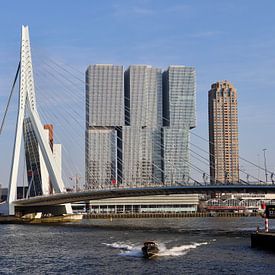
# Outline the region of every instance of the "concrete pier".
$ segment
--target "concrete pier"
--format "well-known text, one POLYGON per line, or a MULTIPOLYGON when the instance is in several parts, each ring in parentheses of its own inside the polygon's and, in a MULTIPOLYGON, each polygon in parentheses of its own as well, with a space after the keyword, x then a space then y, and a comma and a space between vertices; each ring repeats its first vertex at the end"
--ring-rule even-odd
POLYGON ((222 212, 217 212, 213 213, 209 212, 195 212, 191 213, 106 213, 96 214, 94 213, 86 214, 82 217, 85 219, 115 219, 136 218, 170 218, 201 217, 232 217, 232 218, 236 217, 240 217, 257 216, 257 213, 249 213, 249 215, 245 213, 222 212))

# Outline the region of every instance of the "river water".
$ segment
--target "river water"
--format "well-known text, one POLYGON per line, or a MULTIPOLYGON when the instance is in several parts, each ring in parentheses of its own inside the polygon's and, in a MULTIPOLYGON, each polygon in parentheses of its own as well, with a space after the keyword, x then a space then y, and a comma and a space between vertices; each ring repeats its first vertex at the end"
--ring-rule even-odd
MULTIPOLYGON (((0 225, 1 248, 0 253, 0 274, 251 274, 275 274, 275 253, 250 248, 250 233, 256 230, 257 223, 263 228, 263 219, 258 217, 224 218, 211 217, 209 218, 152 219, 98 220, 84 220, 81 224, 51 225, 0 225), (144 240, 156 240, 160 247, 160 256, 151 260, 142 259, 141 248, 144 240)), ((275 221, 269 225, 275 229, 275 221)))

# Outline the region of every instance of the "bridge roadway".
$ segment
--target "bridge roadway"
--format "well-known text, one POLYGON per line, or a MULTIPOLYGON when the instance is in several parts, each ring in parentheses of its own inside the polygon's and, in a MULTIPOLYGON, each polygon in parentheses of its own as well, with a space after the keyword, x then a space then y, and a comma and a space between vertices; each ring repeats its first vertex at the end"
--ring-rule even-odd
POLYGON ((233 185, 219 185, 191 186, 159 187, 128 188, 123 188, 100 190, 90 190, 78 192, 58 193, 52 195, 32 197, 28 199, 24 199, 16 200, 14 203, 15 206, 43 206, 56 205, 60 204, 77 202, 112 198, 131 197, 146 196, 159 195, 182 194, 202 194, 214 192, 219 193, 226 193, 224 192, 233 193, 275 193, 275 185, 233 185))

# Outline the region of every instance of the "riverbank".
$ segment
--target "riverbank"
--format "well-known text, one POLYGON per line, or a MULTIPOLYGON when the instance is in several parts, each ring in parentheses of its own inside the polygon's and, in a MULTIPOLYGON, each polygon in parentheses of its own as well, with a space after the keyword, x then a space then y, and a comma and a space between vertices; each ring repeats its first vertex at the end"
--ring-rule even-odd
POLYGON ((91 213, 83 215, 83 219, 117 219, 138 218, 136 219, 143 218, 175 218, 196 217, 244 217, 255 216, 259 216, 259 214, 255 213, 244 213, 222 212, 196 212, 194 213, 127 213, 97 214, 91 213))
POLYGON ((36 224, 47 223, 61 223, 74 222, 78 222, 82 220, 83 214, 69 214, 57 216, 41 217, 37 218, 34 214, 29 214, 27 215, 22 217, 12 216, 0 216, 0 224, 33 224, 38 223, 36 224))
POLYGON ((201 217, 243 217, 260 216, 256 213, 244 213, 222 212, 196 212, 194 213, 120 213, 114 214, 116 213, 108 214, 96 214, 92 213, 88 214, 80 214, 68 215, 52 217, 47 217, 39 219, 31 218, 26 218, 24 219, 19 217, 13 216, 0 216, 0 224, 14 224, 35 223, 59 223, 80 221, 82 218, 85 219, 139 219, 154 218, 152 219, 160 218, 158 219, 165 218, 188 218, 192 217, 196 218, 201 217))

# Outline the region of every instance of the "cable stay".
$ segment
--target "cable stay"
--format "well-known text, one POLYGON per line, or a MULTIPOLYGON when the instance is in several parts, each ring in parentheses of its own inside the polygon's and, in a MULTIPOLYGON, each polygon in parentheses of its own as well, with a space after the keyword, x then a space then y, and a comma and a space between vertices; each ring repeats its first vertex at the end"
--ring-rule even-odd
POLYGON ((0 130, 0 134, 1 136, 4 126, 5 120, 7 115, 11 100, 13 94, 17 79, 18 79, 18 77, 20 69, 20 62, 19 62, 16 73, 13 83, 10 94, 8 100, 4 113, 4 115, 1 123, 0 130))
MULTIPOLYGON (((46 83, 49 83, 44 71, 46 71, 51 78, 61 87, 61 89, 67 93, 66 98, 59 93, 55 92, 53 98, 47 95, 44 96, 49 103, 47 108, 43 99, 41 107, 47 109, 52 106, 50 102, 56 103, 58 99, 62 104, 62 109, 66 112, 66 116, 60 116, 66 123, 66 124, 71 126, 74 121, 82 130, 86 127, 84 123, 85 119, 83 113, 79 113, 77 108, 71 108, 78 106, 84 106, 89 107, 89 103, 85 102, 85 98, 81 92, 85 92, 83 88, 86 83, 83 77, 83 73, 74 68, 70 65, 66 65, 66 68, 54 61, 50 63, 42 60, 38 63, 44 64, 43 72, 38 74, 41 77, 46 78, 46 83), (75 72, 82 76, 80 77, 76 76, 75 72), (81 84, 81 86, 77 84, 74 80, 81 84)), ((204 163, 209 170, 209 159, 205 157, 200 153, 194 151, 188 147, 188 150, 194 154, 190 155, 196 159, 201 158, 200 162, 204 163)), ((207 177, 212 178, 203 170, 191 164, 189 160, 186 160, 186 164, 191 168, 203 174, 204 182, 207 177)), ((239 156, 241 160, 245 161, 256 167, 265 171, 265 169, 258 165, 240 156, 239 156)), ((190 134, 195 136, 208 143, 209 145, 209 140, 189 130, 190 134)), ((245 171, 239 168, 239 171, 245 174, 247 178, 251 177, 260 182, 259 179, 249 174, 245 171)), ((209 158, 209 152, 190 142, 188 142, 198 150, 208 154, 209 158)), ((143 110, 148 114, 153 111, 146 106, 142 106, 143 110)), ((155 142, 158 149, 163 150, 163 145, 159 142, 155 142)), ((158 117, 164 122, 168 119, 162 116, 158 117)), ((153 164, 157 170, 163 171, 161 167, 157 167, 157 165, 153 164)), ((62 113, 61 108, 55 108, 55 111, 62 113)), ((200 183, 196 180, 192 179, 196 185, 200 183)), ((118 160, 122 166, 123 164, 123 160, 118 160)), ((56 116, 50 112, 49 112, 49 116, 56 116)), ((241 179, 240 180, 241 183, 248 182, 241 179)), ((107 127, 102 126, 102 129, 109 129, 107 127)), ((131 111, 124 106, 126 111, 131 111)), ((74 142, 79 145, 79 140, 74 142)), ((111 148, 104 148, 104 150, 108 150, 111 148)), ((68 128, 72 131, 72 126, 68 128)), ((73 138, 72 135, 66 137, 73 138)), ((268 171, 270 174, 274 174, 272 172, 268 171)), ((58 87, 56 90, 61 91, 58 87)), ((123 142, 120 137, 119 141, 123 142)), ((176 166, 174 169, 178 169, 176 166)))

